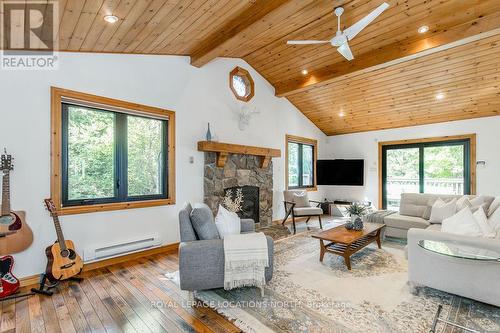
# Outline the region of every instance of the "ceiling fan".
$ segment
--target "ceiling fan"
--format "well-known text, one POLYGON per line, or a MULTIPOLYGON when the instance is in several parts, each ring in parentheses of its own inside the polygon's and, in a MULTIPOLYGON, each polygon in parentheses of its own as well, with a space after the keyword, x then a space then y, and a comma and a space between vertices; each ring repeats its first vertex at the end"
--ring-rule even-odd
POLYGON ((352 40, 355 36, 373 21, 384 11, 390 6, 385 2, 359 21, 343 31, 341 31, 340 24, 340 18, 344 11, 342 7, 335 8, 334 12, 338 19, 338 29, 335 36, 330 40, 293 40, 287 41, 287 44, 292 45, 324 44, 329 43, 333 46, 337 47, 337 51, 349 61, 355 59, 348 44, 348 41, 352 40))

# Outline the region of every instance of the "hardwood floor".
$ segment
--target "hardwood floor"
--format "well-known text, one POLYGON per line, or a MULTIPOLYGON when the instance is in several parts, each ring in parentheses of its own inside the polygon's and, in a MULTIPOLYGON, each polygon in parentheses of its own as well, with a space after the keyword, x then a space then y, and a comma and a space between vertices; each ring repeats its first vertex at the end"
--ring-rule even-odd
POLYGON ((85 279, 81 282, 65 282, 53 289, 55 293, 52 297, 36 295, 19 299, 0 302, 0 332, 166 332, 170 333, 181 332, 241 332, 236 326, 211 309, 201 306, 188 307, 187 293, 183 292, 171 281, 164 278, 162 274, 178 270, 178 255, 174 254, 158 254, 82 274, 85 279))

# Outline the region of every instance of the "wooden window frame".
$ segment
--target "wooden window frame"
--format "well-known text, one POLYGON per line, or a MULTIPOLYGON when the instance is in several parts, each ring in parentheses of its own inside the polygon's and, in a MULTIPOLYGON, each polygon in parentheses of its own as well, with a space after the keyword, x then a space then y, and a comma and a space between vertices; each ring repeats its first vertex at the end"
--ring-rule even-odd
POLYGON ((298 189, 310 191, 317 191, 317 169, 316 171, 317 157, 318 145, 317 140, 313 139, 307 138, 286 134, 285 139, 285 181, 286 189, 298 189), (313 186, 305 187, 289 187, 289 178, 288 165, 289 161, 288 157, 289 151, 289 143, 307 144, 313 146, 313 186))
POLYGON ((63 89, 55 87, 51 87, 51 195, 59 215, 66 215, 95 212, 158 206, 175 204, 175 112, 169 110, 157 108, 99 96, 63 89), (168 142, 167 149, 168 158, 166 173, 168 178, 167 181, 167 198, 161 199, 131 201, 62 207, 62 104, 67 100, 72 100, 95 105, 107 106, 113 110, 123 110, 125 114, 127 110, 140 115, 168 118, 167 138, 168 142))
POLYGON ((253 79, 248 71, 238 66, 237 67, 233 69, 230 73, 229 78, 229 85, 231 90, 235 96, 238 100, 246 102, 250 101, 253 97, 255 93, 255 85, 253 79), (249 81, 248 82, 247 88, 251 91, 245 96, 239 96, 233 86, 233 76, 240 76, 245 78, 249 81))
POLYGON ((404 145, 427 143, 434 143, 456 141, 465 140, 469 140, 470 148, 469 154, 470 190, 470 194, 476 194, 476 133, 472 134, 468 134, 451 136, 434 137, 415 139, 391 141, 379 142, 378 145, 378 174, 379 182, 378 197, 378 206, 381 210, 383 206, 383 149, 385 146, 404 145))

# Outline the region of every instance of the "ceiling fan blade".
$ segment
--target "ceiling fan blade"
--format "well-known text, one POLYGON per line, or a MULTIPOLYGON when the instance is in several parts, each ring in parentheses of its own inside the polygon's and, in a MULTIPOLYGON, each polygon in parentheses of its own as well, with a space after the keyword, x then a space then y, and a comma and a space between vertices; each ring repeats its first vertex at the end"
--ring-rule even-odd
POLYGON ((374 10, 359 21, 354 24, 350 27, 344 30, 344 35, 348 38, 346 39, 351 40, 360 32, 373 21, 384 11, 389 7, 389 4, 388 4, 384 2, 384 3, 379 6, 374 10))
POLYGON ((290 45, 300 45, 317 44, 321 44, 330 43, 330 41, 311 40, 310 40, 290 40, 292 41, 287 41, 287 44, 290 45))
POLYGON ((338 50, 337 51, 348 60, 350 61, 354 59, 354 57, 347 42, 346 42, 336 49, 338 50))

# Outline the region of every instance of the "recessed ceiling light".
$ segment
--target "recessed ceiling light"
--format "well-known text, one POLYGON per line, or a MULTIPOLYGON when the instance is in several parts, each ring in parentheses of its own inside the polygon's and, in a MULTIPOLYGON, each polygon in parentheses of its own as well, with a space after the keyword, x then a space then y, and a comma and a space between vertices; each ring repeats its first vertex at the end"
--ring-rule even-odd
POLYGON ((342 111, 338 114, 340 118, 341 117, 344 117, 345 115, 346 114, 342 111))
POLYGON ((300 72, 304 75, 307 75, 308 74, 308 70, 306 69, 304 69, 300 72))
POLYGON ((120 19, 117 16, 113 15, 106 15, 105 17, 104 15, 104 20, 109 23, 115 23, 120 19))
POLYGON ((429 27, 425 25, 423 26, 422 26, 418 28, 418 32, 422 34, 427 32, 428 30, 429 32, 429 27))
POLYGON ((445 98, 445 95, 443 93, 440 93, 436 94, 435 98, 438 100, 441 100, 445 98))

